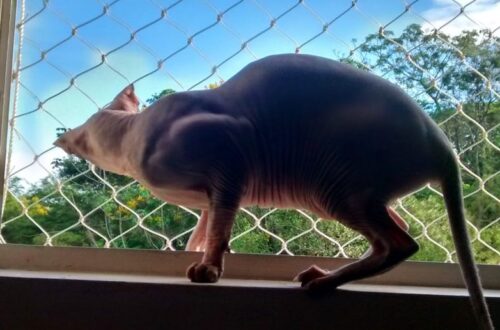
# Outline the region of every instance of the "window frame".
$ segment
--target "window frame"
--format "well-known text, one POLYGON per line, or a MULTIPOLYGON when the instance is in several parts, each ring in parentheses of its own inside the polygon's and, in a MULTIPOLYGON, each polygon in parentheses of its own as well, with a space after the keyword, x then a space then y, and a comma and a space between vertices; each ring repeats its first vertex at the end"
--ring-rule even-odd
MULTIPOLYGON (((201 254, 193 252, 86 248, 53 247, 6 244, 0 244, 0 270, 18 272, 32 272, 35 277, 50 273, 61 274, 107 274, 116 275, 135 274, 149 276, 156 275, 185 278, 184 274, 187 266, 201 258, 201 254)), ((224 278, 251 280, 283 281, 288 282, 300 271, 314 264, 327 269, 334 269, 352 261, 352 259, 291 256, 252 255, 246 254, 227 254, 224 278)), ((11 92, 13 51, 17 0, 0 0, 0 64, 0 87, 0 202, 5 199, 5 180, 7 149, 8 118, 11 92)), ((388 273, 362 280, 358 283, 382 285, 443 287, 448 288, 464 288, 458 264, 423 262, 410 262, 406 261, 388 273)), ((478 265, 481 274, 483 285, 487 290, 500 290, 500 265, 478 265)), ((0 226, 3 212, 3 202, 0 206, 0 226)))

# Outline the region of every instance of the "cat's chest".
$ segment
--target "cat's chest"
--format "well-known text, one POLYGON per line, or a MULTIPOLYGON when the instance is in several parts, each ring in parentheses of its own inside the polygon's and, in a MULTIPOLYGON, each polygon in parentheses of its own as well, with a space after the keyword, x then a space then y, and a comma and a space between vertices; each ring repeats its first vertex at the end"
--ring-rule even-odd
MULTIPOLYGON (((209 209, 210 204, 208 194, 204 191, 189 189, 185 189, 166 187, 156 187, 141 180, 137 180, 142 184, 156 197, 170 204, 183 206, 195 209, 209 209)), ((321 213, 310 205, 302 204, 291 198, 285 193, 279 194, 273 198, 270 196, 266 196, 263 198, 255 198, 255 196, 250 190, 244 189, 245 193, 241 196, 240 203, 240 207, 255 205, 263 207, 294 208, 304 208, 309 209, 314 212, 321 213)))
POLYGON ((151 187, 147 188, 158 198, 170 204, 180 205, 191 208, 202 209, 208 209, 209 205, 209 200, 207 194, 204 192, 192 190, 174 189, 151 187))

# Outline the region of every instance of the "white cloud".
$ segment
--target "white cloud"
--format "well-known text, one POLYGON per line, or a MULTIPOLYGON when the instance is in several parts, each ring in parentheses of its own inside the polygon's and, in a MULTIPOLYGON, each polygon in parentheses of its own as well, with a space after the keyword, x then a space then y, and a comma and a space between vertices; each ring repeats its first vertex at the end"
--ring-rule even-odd
POLYGON ((32 184, 36 183, 41 179, 47 177, 52 170, 52 161, 56 158, 64 157, 65 153, 61 149, 55 148, 50 151, 46 152, 37 159, 37 162, 33 162, 35 158, 35 154, 21 142, 17 141, 14 144, 9 166, 9 174, 23 179, 25 183, 32 184))
POLYGON ((466 7, 463 14, 454 19, 452 19, 460 13, 461 8, 458 4, 466 6, 471 0, 456 0, 456 2, 451 0, 433 0, 434 7, 423 12, 422 16, 430 22, 423 25, 424 29, 430 29, 439 28, 447 23, 440 31, 452 35, 456 35, 465 30, 480 29, 486 28, 494 32, 495 36, 500 36, 500 29, 496 30, 500 25, 500 1, 496 0, 478 0, 466 7))

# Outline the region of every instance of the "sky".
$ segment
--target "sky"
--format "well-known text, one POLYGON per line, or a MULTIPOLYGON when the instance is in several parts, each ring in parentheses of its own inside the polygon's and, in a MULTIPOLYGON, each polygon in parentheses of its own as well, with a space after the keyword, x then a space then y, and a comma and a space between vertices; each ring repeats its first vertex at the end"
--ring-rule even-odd
MULTIPOLYGON (((444 26, 442 32, 457 35, 461 30, 488 28, 499 34, 500 1, 496 0, 479 0, 466 6, 465 13, 450 23, 445 24, 461 12, 459 4, 466 5, 469 1, 433 0, 404 1, 400 0, 359 0, 354 8, 350 0, 306 0, 300 3, 296 0, 122 0, 115 1, 78 0, 25 0, 25 17, 22 42, 17 38, 14 51, 16 68, 18 60, 21 69, 17 95, 15 82, 12 91, 11 119, 15 113, 15 133, 9 174, 18 176, 32 183, 47 175, 52 160, 63 155, 62 151, 52 146, 58 127, 72 128, 84 122, 89 116, 108 103, 127 84, 134 82, 138 97, 143 102, 153 94, 169 87, 177 91, 203 88, 210 83, 228 79, 253 60, 277 53, 292 53, 300 46, 300 53, 313 54, 331 58, 340 58, 369 34, 378 32, 379 27, 392 22, 387 28, 397 33, 411 23, 421 24, 427 29, 444 26), (329 28, 321 34, 326 23, 329 28), (274 18, 274 28, 269 28, 274 18), (410 11, 404 10, 411 3, 410 11)), ((22 0, 18 0, 17 22, 20 23, 22 0)))

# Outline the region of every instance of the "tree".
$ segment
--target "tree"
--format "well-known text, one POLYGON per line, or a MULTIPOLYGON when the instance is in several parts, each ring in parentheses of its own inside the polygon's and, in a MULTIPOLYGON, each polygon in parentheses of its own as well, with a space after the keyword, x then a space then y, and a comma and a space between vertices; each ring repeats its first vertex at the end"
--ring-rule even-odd
POLYGON ((167 88, 158 93, 154 93, 151 97, 146 100, 149 106, 161 98, 169 95, 172 94, 176 93, 176 91, 172 89, 167 88))

